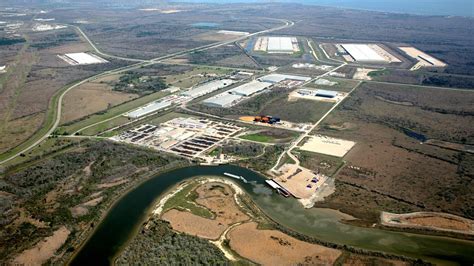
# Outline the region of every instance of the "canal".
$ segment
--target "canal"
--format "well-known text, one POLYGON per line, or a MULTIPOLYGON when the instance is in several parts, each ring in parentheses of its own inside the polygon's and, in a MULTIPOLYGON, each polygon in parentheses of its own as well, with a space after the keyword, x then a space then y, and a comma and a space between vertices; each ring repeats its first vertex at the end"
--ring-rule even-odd
POLYGON ((341 213, 327 209, 304 209, 297 200, 290 198, 284 198, 268 188, 264 183, 265 178, 257 173, 241 167, 229 165, 219 166, 194 166, 171 171, 154 177, 141 184, 122 197, 110 210, 91 236, 72 260, 72 265, 110 265, 112 259, 143 222, 156 199, 172 187, 177 184, 188 179, 200 176, 223 176, 224 171, 243 176, 250 182, 246 184, 234 179, 266 214, 279 223, 295 231, 329 242, 348 245, 359 248, 390 253, 428 260, 435 263, 449 264, 451 262, 464 265, 472 265, 474 261, 474 242, 443 237, 427 236, 415 234, 389 231, 371 228, 363 228, 345 224, 338 222, 344 217, 341 213))

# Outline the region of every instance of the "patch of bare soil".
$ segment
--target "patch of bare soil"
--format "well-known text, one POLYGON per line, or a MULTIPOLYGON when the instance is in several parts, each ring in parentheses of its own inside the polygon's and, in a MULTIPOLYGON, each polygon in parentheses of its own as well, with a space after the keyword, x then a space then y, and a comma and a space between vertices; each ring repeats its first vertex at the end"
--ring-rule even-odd
POLYGON ((299 264, 324 265, 332 265, 341 254, 341 251, 314 244, 307 243, 296 239, 276 230, 261 230, 257 229, 257 224, 253 222, 249 222, 235 227, 229 232, 228 237, 230 240, 230 247, 240 255, 259 264, 266 265, 295 265, 299 264))
POLYGON ((70 231, 64 226, 61 227, 53 233, 53 235, 45 238, 30 249, 24 251, 13 260, 13 265, 42 265, 54 256, 55 252, 65 243, 70 233, 70 231))

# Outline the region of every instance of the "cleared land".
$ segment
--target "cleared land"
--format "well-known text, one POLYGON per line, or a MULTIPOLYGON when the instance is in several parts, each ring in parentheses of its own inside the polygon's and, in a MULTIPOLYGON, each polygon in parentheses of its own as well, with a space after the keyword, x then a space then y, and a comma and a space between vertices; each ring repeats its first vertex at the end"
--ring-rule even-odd
POLYGON ((339 139, 329 137, 320 135, 316 136, 312 136, 299 148, 302 150, 338 157, 343 157, 355 144, 356 142, 339 139))
POLYGON ((250 222, 232 228, 228 234, 229 242, 229 246, 240 255, 259 264, 266 265, 287 265, 308 264, 333 264, 342 252, 337 250, 301 241, 276 230, 260 230, 255 222, 250 222))

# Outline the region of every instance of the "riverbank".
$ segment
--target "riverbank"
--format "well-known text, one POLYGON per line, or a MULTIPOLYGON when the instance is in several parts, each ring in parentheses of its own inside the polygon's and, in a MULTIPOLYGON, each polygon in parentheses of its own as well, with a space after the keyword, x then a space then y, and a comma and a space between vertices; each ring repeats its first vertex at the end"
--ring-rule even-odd
POLYGON ((192 164, 186 163, 179 163, 175 165, 172 164, 160 169, 156 171, 153 171, 144 176, 140 179, 130 182, 126 188, 115 193, 116 196, 112 199, 102 204, 103 211, 99 212, 101 214, 91 221, 91 226, 87 229, 82 231, 79 236, 75 237, 74 239, 70 240, 71 245, 68 249, 72 249, 75 251, 69 256, 64 256, 63 260, 67 265, 72 265, 76 257, 81 250, 92 237, 96 232, 99 228, 100 224, 114 207, 116 206, 118 202, 122 199, 129 193, 144 183, 148 181, 157 175, 182 168, 192 166, 192 164))
POLYGON ((132 234, 145 218, 144 212, 157 204, 157 198, 164 196, 167 191, 184 181, 201 176, 222 176, 226 172, 244 176, 250 183, 239 183, 240 187, 258 208, 282 228, 287 228, 300 236, 331 245, 343 247, 352 247, 355 253, 364 250, 371 254, 387 254, 421 259, 436 263, 444 263, 455 261, 466 264, 474 260, 474 255, 470 252, 474 246, 473 242, 453 239, 387 231, 374 228, 363 228, 345 224, 340 222, 344 217, 334 211, 313 208, 309 209, 304 209, 299 202, 293 199, 282 197, 265 185, 265 178, 254 172, 247 169, 231 165, 211 166, 197 166, 178 169, 152 178, 124 196, 109 213, 102 222, 100 226, 81 251, 81 263, 106 261, 112 256, 128 241, 132 234))

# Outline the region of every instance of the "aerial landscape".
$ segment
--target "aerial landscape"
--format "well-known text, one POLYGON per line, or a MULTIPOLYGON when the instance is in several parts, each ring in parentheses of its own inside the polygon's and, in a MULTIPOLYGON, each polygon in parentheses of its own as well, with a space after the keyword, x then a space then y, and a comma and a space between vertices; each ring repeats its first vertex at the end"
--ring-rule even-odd
POLYGON ((406 1, 339 1, 325 0, 277 1, 55 0, 1 0, 0 9, 0 265, 474 265, 474 5, 471 1, 426 0, 423 6, 406 1))

